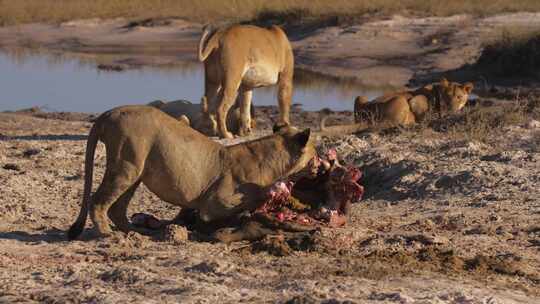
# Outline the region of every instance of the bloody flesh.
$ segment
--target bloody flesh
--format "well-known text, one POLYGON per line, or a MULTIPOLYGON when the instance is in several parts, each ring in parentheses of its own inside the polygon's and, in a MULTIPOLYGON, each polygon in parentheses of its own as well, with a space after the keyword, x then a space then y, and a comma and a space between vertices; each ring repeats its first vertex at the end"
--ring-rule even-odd
POLYGON ((267 199, 255 212, 264 214, 281 222, 289 221, 304 225, 324 225, 332 227, 337 227, 345 225, 351 204, 360 200, 363 194, 364 190, 359 181, 362 175, 358 167, 343 167, 337 161, 337 153, 331 149, 324 158, 316 157, 311 165, 319 166, 316 178, 302 178, 295 182, 290 180, 277 182, 269 189, 267 199), (296 209, 294 202, 298 200, 308 206, 309 211, 296 209), (311 202, 303 202, 302 198, 311 198, 311 202), (297 199, 295 196, 295 192, 299 194, 297 199))

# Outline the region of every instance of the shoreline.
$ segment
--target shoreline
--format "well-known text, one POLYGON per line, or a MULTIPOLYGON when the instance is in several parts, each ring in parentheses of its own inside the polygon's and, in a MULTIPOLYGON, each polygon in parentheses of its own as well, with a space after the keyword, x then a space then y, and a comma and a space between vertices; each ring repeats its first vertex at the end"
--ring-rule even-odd
MULTIPOLYGON (((448 75, 456 81, 478 81, 485 77, 490 82, 501 81, 471 68, 480 54, 484 44, 500 37, 505 28, 522 28, 527 31, 540 30, 540 13, 513 13, 481 18, 475 18, 469 15, 418 18, 395 16, 345 26, 322 26, 304 35, 299 35, 298 30, 289 30, 288 35, 295 51, 296 68, 340 79, 349 79, 366 86, 389 86, 393 87, 414 86, 436 81, 443 75, 448 75)), ((0 27, 0 49, 6 51, 18 49, 70 54, 83 60, 93 62, 101 69, 116 71, 150 66, 164 68, 196 63, 196 50, 201 29, 200 24, 178 19, 172 19, 165 23, 149 24, 130 23, 124 18, 108 20, 93 19, 64 22, 59 25, 31 24, 16 26, 0 27)))

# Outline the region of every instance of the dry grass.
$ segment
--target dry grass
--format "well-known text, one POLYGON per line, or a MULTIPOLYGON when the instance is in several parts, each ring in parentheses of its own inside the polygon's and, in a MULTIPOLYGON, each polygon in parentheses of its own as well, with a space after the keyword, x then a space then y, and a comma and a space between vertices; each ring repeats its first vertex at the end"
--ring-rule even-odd
POLYGON ((302 12, 301 16, 306 18, 334 15, 354 15, 380 13, 384 14, 403 13, 443 16, 461 13, 469 13, 477 15, 487 15, 505 12, 526 11, 540 11, 540 2, 536 0, 454 0, 450 1, 444 0, 338 0, 331 1, 323 0, 233 0, 228 1, 214 0, 189 1, 183 0, 29 0, 0 0, 0 24, 18 24, 34 22, 50 22, 55 23, 68 20, 99 17, 106 18, 125 17, 135 19, 143 18, 180 17, 201 22, 224 20, 240 21, 254 19, 262 13, 269 12, 285 14, 293 11, 302 12))
POLYGON ((383 129, 383 134, 399 134, 407 137, 412 140, 419 137, 424 138, 431 138, 441 136, 460 141, 464 140, 481 142, 497 146, 502 135, 508 126, 524 125, 531 120, 540 120, 540 96, 532 94, 524 97, 517 96, 512 100, 500 101, 494 102, 487 99, 481 99, 468 106, 459 113, 446 115, 441 118, 434 114, 426 117, 426 119, 410 128, 383 129))
POLYGON ((524 124, 531 119, 538 119, 540 112, 540 104, 538 96, 530 96, 525 98, 516 97, 514 101, 509 101, 490 106, 480 104, 466 108, 461 114, 454 115, 443 121, 436 123, 438 129, 445 129, 449 136, 456 139, 472 140, 489 143, 497 142, 499 135, 503 132, 505 127, 524 124))

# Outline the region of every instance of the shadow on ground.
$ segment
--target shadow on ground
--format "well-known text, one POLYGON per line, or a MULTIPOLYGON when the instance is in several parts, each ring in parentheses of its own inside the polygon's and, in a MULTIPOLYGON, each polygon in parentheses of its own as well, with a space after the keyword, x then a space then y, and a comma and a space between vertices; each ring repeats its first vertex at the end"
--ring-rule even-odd
POLYGON ((24 135, 18 136, 0 135, 0 141, 19 140, 41 140, 52 141, 56 140, 63 141, 74 141, 87 140, 89 136, 85 135, 77 135, 67 134, 64 134, 60 135, 24 135))
POLYGON ((61 230, 53 228, 54 229, 49 229, 44 231, 40 233, 31 233, 23 231, 0 232, 0 239, 11 240, 16 240, 22 242, 38 242, 55 243, 66 242, 67 240, 65 236, 65 232, 61 230))

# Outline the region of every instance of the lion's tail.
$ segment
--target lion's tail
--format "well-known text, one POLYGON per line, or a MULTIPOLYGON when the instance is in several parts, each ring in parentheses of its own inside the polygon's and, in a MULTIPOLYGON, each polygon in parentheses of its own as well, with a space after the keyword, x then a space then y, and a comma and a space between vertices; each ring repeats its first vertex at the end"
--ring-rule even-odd
POLYGON ((213 33, 210 28, 210 25, 205 25, 203 28, 203 32, 199 42, 198 49, 198 57, 199 61, 204 62, 210 54, 218 45, 216 38, 215 32, 213 33), (212 36, 209 38, 207 37, 212 36))
POLYGON ((356 133, 364 130, 368 128, 368 125, 364 123, 359 123, 344 125, 326 126, 326 122, 329 117, 327 111, 321 111, 323 116, 320 122, 320 130, 319 135, 344 135, 356 133))
POLYGON ((72 225, 68 231, 67 234, 69 240, 76 239, 82 232, 84 228, 86 221, 89 209, 89 203, 91 194, 93 177, 93 170, 95 150, 100 136, 98 133, 99 118, 94 124, 91 129, 88 137, 85 158, 85 176, 83 198, 81 209, 79 214, 76 220, 72 225))

